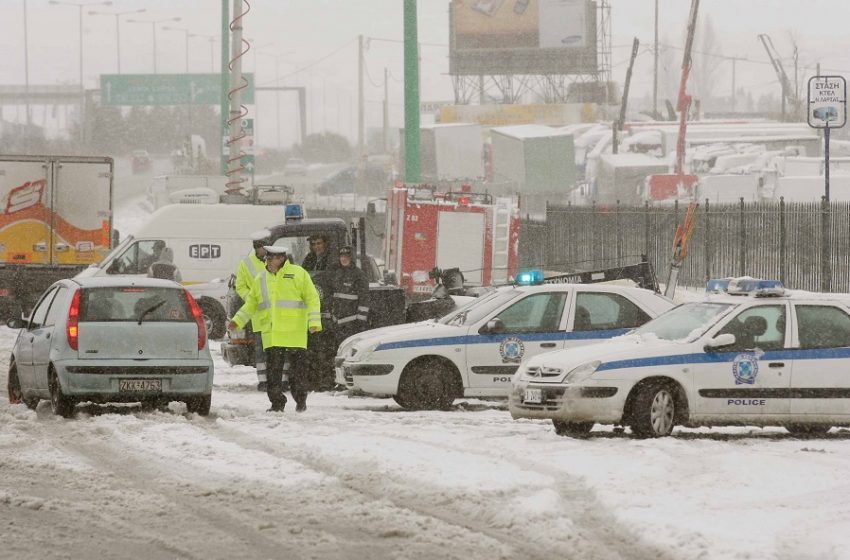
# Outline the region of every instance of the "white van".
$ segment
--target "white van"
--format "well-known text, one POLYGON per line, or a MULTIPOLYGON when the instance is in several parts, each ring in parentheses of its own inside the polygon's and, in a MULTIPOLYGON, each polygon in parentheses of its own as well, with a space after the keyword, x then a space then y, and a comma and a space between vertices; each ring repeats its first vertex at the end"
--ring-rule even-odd
POLYGON ((109 275, 147 275, 151 260, 161 243, 173 250, 175 264, 180 272, 183 284, 187 284, 210 322, 207 327, 211 338, 223 327, 225 316, 223 302, 227 289, 226 281, 236 270, 239 263, 252 249, 250 234, 266 227, 285 222, 286 205, 214 204, 172 204, 156 210, 134 235, 127 237, 102 260, 82 271, 77 277, 109 275), (214 295, 206 297, 193 291, 191 285, 210 282, 221 278, 221 288, 213 291, 214 295))

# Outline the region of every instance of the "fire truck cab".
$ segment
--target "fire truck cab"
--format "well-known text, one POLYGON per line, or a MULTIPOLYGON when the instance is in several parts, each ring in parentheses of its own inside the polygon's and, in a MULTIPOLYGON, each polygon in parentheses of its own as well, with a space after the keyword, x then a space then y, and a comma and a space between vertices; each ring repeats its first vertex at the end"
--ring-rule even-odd
POLYGON ((518 264, 519 206, 517 198, 507 197, 496 198, 486 193, 473 193, 465 185, 461 191, 438 192, 434 187, 426 185, 396 186, 388 191, 386 229, 384 239, 384 258, 387 270, 394 273, 410 300, 415 301, 428 298, 435 288, 434 269, 459 268, 466 286, 484 286, 508 283, 516 275, 518 264))

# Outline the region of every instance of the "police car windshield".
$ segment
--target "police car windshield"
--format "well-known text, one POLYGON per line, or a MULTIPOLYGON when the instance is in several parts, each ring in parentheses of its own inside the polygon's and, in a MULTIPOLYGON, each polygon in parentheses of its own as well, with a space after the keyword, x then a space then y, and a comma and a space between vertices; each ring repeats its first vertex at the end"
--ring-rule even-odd
POLYGON ((479 297, 456 309, 439 319, 438 322, 443 324, 457 326, 474 324, 482 319, 504 303, 511 300, 522 292, 517 290, 512 289, 508 290, 498 290, 479 297))
POLYGON ((722 315, 731 308, 733 304, 700 302, 681 305, 635 329, 632 333, 643 336, 653 336, 661 340, 676 341, 690 341, 696 339, 708 330, 716 321, 722 315))

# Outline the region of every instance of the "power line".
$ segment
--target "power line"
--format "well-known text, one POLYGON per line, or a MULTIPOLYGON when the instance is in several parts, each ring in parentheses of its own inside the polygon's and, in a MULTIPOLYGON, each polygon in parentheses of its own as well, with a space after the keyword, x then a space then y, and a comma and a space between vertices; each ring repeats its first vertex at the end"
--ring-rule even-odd
POLYGON ((279 85, 279 81, 286 78, 300 73, 315 66, 341 51, 345 48, 354 43, 356 39, 352 39, 326 55, 294 71, 282 76, 278 79, 260 84, 256 85, 263 86, 272 84, 279 85))

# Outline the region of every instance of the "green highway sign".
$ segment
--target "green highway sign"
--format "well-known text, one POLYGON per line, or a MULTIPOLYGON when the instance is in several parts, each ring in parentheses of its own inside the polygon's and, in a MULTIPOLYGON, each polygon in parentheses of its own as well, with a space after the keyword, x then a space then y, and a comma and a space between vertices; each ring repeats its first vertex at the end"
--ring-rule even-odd
POLYGON ((249 173, 254 173, 255 167, 255 155, 251 154, 241 156, 241 163, 249 173))
MULTIPOLYGON (((139 106, 162 105, 218 105, 221 101, 221 75, 213 73, 205 74, 111 74, 101 75, 100 96, 102 105, 124 105, 139 106)), ((245 104, 254 104, 254 73, 242 74, 248 80, 248 87, 241 91, 241 101, 245 104)))

